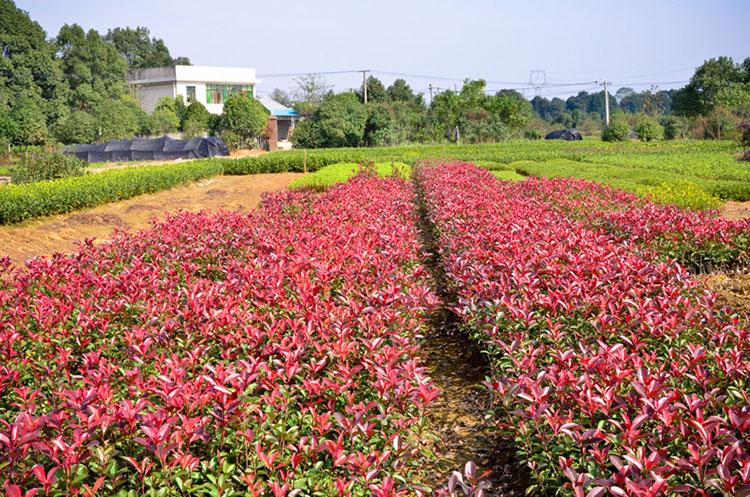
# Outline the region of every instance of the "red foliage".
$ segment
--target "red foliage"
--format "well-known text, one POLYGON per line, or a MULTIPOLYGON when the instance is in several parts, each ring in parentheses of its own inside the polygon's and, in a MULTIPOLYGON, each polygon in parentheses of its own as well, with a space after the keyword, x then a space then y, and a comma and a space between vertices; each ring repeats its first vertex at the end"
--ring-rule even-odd
POLYGON ((634 197, 604 189, 596 200, 585 193, 571 198, 583 183, 568 181, 529 181, 519 184, 499 182, 488 172, 466 164, 448 164, 417 169, 430 216, 437 229, 444 268, 460 300, 456 309, 467 327, 493 357, 494 375, 487 385, 495 397, 498 426, 509 429, 539 484, 548 490, 562 487, 575 496, 619 495, 650 496, 684 493, 691 495, 739 495, 750 490, 750 333, 735 317, 719 309, 712 296, 701 290, 679 264, 661 262, 642 246, 652 233, 667 229, 690 229, 692 236, 724 236, 716 230, 725 224, 715 219, 705 231, 700 216, 641 204, 647 218, 632 217, 627 210, 593 213, 600 206, 638 203, 634 197), (611 223, 628 236, 601 229, 601 223, 611 223), (573 209, 581 213, 582 221, 569 216, 573 209))
POLYGON ((363 176, 320 195, 290 193, 266 198, 262 209, 248 216, 228 212, 216 215, 182 213, 140 234, 120 236, 100 248, 87 244, 77 256, 34 260, 18 273, 4 264, 0 280, 0 482, 8 495, 117 493, 179 486, 180 494, 222 495, 237 491, 254 495, 294 496, 301 491, 345 496, 368 489, 378 496, 419 493, 419 477, 426 472, 416 463, 412 432, 435 391, 419 362, 413 335, 421 329, 424 311, 436 302, 420 265, 411 190, 403 180, 382 180, 363 176))

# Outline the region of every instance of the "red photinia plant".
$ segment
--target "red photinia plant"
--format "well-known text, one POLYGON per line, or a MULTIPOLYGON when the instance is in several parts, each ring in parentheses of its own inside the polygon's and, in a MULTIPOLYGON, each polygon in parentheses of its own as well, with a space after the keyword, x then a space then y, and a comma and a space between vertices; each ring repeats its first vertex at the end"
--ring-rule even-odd
POLYGON ((436 394, 420 363, 414 336, 424 327, 423 313, 436 302, 419 259, 412 190, 406 181, 362 176, 322 194, 288 193, 265 198, 262 208, 248 216, 236 213, 176 215, 145 232, 123 235, 102 247, 87 243, 78 255, 36 259, 17 272, 4 260, 0 274, 0 485, 7 496, 54 495, 239 495, 289 497, 300 495, 420 495, 422 478, 428 471, 417 458, 423 408, 436 394))
MULTIPOLYGON (((688 495, 744 495, 750 492, 750 333, 736 317, 719 308, 713 296, 702 290, 679 264, 663 262, 645 245, 650 239, 642 222, 623 213, 608 219, 621 195, 605 188, 595 200, 586 192, 594 186, 562 180, 512 184, 498 181, 488 172, 465 163, 416 168, 415 173, 437 233, 444 268, 458 298, 456 309, 467 329, 483 345, 492 358, 493 376, 486 384, 495 399, 497 424, 513 436, 536 481, 536 490, 555 490, 578 497, 688 495), (606 217, 617 230, 601 229, 606 217), (569 215, 574 209, 581 214, 581 219, 569 215)), ((691 236, 703 237, 700 225, 681 211, 644 206, 654 214, 647 221, 654 225, 692 226, 691 236)), ((623 193, 625 203, 636 199, 623 193)), ((716 219, 709 231, 722 223, 716 219)))
POLYGON ((526 194, 544 201, 566 215, 571 215, 589 228, 600 230, 636 245, 642 245, 659 253, 675 259, 692 269, 705 270, 720 268, 731 268, 750 263, 750 219, 732 221, 721 218, 717 210, 697 211, 669 205, 657 205, 634 194, 614 189, 592 182, 568 178, 553 179, 529 179, 520 184, 519 188, 526 194))

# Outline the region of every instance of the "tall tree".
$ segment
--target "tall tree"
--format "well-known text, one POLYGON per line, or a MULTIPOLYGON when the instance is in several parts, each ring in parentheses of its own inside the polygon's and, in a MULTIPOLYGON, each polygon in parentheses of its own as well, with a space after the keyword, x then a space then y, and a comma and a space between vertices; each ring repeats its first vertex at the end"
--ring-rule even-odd
POLYGON ((98 32, 92 29, 86 32, 77 24, 69 25, 65 24, 60 30, 56 42, 61 60, 64 74, 72 91, 71 98, 71 106, 76 109, 86 110, 92 108, 103 100, 110 99, 116 99, 124 94, 127 65, 125 61, 111 44, 107 43, 98 32))
POLYGON ((179 65, 190 65, 190 61, 185 57, 172 58, 168 48, 162 39, 151 37, 149 28, 139 26, 134 29, 129 27, 110 29, 105 37, 126 60, 130 69, 179 65))
POLYGON ((423 106, 424 100, 421 94, 418 95, 414 93, 412 89, 404 79, 396 79, 387 89, 388 98, 394 102, 413 102, 423 106))
MULTIPOLYGON (((369 76, 366 80, 367 90, 368 102, 383 102, 387 99, 387 95, 385 87, 379 79, 373 76, 369 76)), ((364 99, 363 87, 356 91, 362 103, 364 99)))
POLYGON ((750 58, 736 65, 731 57, 720 57, 715 59, 709 59, 697 68, 689 83, 675 94, 674 108, 678 113, 690 116, 701 115, 707 115, 717 107, 722 106, 731 108, 740 105, 746 105, 750 100, 750 58))
POLYGON ((0 106, 6 105, 10 111, 25 96, 24 105, 28 109, 28 99, 33 100, 35 106, 42 114, 47 123, 55 120, 66 113, 67 88, 61 69, 60 63, 55 57, 54 46, 47 41, 45 32, 38 23, 32 21, 27 13, 17 8, 12 0, 0 0, 0 106))

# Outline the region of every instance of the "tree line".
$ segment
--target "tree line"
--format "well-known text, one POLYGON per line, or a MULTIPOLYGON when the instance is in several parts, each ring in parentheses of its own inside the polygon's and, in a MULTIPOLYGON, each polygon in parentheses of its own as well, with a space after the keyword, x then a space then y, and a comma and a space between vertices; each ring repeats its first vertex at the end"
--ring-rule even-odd
POLYGON ((45 31, 11 0, 0 0, 0 141, 15 145, 39 145, 51 142, 82 143, 163 131, 171 117, 163 111, 149 115, 142 110, 137 101, 128 91, 126 76, 128 69, 191 63, 186 57, 173 57, 163 40, 152 37, 146 27, 116 27, 103 35, 93 29, 87 31, 77 24, 64 25, 53 39, 47 39, 45 31))
POLYGON ((643 140, 684 138, 731 139, 741 135, 740 123, 750 119, 750 57, 737 64, 729 57, 719 57, 705 62, 697 69, 688 84, 681 89, 659 90, 654 88, 638 91, 624 86, 609 95, 611 126, 604 127, 605 111, 604 92, 580 92, 565 99, 537 96, 530 100, 511 88, 489 93, 484 80, 465 80, 460 89, 441 91, 428 103, 423 94, 414 92, 404 79, 397 79, 388 88, 373 75, 366 79, 368 102, 365 106, 363 88, 337 93, 330 88, 322 77, 313 75, 298 79, 296 89, 290 93, 276 88, 271 94, 272 98, 295 108, 306 118, 295 130, 293 138, 296 145, 306 147, 349 147, 449 141, 466 143, 489 142, 518 137, 539 138, 552 129, 576 128, 588 135, 600 135, 607 140, 624 140, 634 136, 643 140))

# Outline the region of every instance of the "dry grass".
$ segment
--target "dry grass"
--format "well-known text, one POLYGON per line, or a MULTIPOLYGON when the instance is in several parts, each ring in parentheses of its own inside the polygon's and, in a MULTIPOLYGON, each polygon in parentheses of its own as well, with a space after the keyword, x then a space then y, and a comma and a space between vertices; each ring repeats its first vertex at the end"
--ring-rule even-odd
POLYGON ((83 239, 93 238, 97 241, 107 240, 115 228, 138 230, 148 227, 152 218, 163 218, 165 213, 183 210, 229 210, 247 212, 256 207, 260 200, 262 193, 286 189, 291 182, 302 174, 290 173, 262 174, 243 176, 219 176, 154 194, 144 195, 82 211, 32 220, 18 225, 0 226, 0 256, 8 255, 16 266, 33 257, 60 252, 69 253, 74 251, 83 239))

